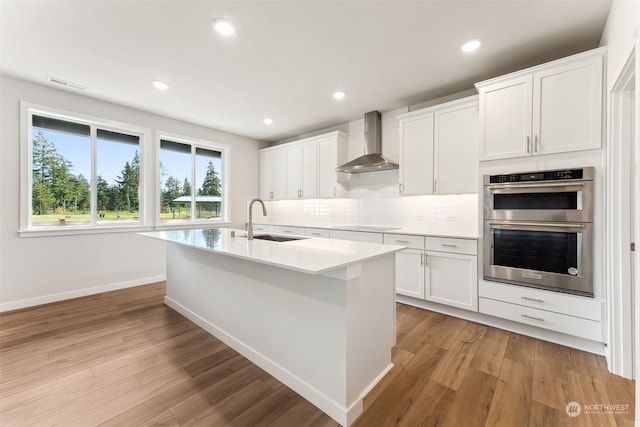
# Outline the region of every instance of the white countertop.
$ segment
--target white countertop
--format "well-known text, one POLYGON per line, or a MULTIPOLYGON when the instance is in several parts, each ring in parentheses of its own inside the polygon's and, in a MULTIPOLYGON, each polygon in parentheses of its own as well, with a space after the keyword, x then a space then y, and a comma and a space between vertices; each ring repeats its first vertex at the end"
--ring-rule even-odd
POLYGON ((216 253, 310 274, 318 274, 361 262, 373 258, 403 250, 405 246, 388 245, 331 239, 317 238, 307 238, 285 242, 277 242, 261 240, 249 240, 245 237, 239 237, 245 235, 244 231, 221 228, 176 230, 138 233, 141 235, 216 253), (236 232, 236 237, 231 237, 232 232, 236 232))
POLYGON ((292 224, 260 223, 255 224, 277 226, 311 228, 334 230, 340 230, 362 232, 369 232, 387 234, 396 234, 413 235, 429 237, 436 237, 466 239, 477 240, 478 238, 477 234, 472 235, 467 231, 460 231, 449 228, 445 231, 419 228, 406 228, 398 226, 362 225, 338 225, 326 226, 328 225, 292 224))

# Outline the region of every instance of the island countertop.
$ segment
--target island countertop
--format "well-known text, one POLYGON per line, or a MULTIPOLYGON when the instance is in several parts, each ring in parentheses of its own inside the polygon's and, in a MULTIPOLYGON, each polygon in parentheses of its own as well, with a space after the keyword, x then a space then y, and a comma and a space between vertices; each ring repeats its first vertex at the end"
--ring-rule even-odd
POLYGON ((141 235, 220 254, 243 259, 309 274, 320 274, 405 249, 403 246, 369 243, 332 239, 304 237, 299 240, 293 240, 285 242, 276 242, 256 239, 248 240, 245 236, 244 231, 221 228, 174 230, 138 233, 141 235))

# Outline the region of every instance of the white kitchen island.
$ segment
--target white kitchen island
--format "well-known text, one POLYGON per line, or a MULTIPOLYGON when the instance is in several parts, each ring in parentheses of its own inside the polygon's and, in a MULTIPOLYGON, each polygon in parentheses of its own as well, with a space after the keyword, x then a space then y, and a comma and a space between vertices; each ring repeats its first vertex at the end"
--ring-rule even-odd
POLYGON ((234 238, 230 229, 198 229, 141 233, 142 235, 167 241, 167 294, 164 302, 221 340, 291 388, 344 426, 350 425, 362 412, 364 395, 391 369, 391 350, 395 342, 394 253, 404 248, 399 246, 317 238, 280 242, 247 239, 237 230, 234 238))

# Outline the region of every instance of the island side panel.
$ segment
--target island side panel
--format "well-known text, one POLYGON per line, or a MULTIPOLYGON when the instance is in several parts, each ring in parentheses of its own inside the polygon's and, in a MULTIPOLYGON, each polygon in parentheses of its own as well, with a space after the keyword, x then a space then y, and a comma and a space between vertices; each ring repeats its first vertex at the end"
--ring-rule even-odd
POLYGON ((347 407, 350 403, 347 398, 347 281, 321 275, 310 275, 175 244, 167 244, 167 303, 216 336, 292 388, 342 424, 347 425, 347 407))
MULTIPOLYGON (((347 340, 349 372, 348 391, 348 400, 353 403, 360 402, 375 384, 392 368, 391 355, 392 348, 395 343, 395 320, 394 253, 363 262, 362 273, 354 287, 352 282, 348 288, 348 305, 350 309, 347 315, 349 323, 347 340)), ((354 411, 351 415, 355 415, 359 411, 354 411)))

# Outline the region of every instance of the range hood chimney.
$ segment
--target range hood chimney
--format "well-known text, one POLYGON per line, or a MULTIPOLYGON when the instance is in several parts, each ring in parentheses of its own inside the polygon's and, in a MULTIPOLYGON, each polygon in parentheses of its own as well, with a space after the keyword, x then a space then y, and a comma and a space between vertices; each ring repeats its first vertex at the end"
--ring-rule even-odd
POLYGON ((354 173, 362 173, 398 169, 398 164, 392 162, 381 155, 381 113, 377 111, 372 111, 364 114, 364 138, 365 142, 364 155, 357 158, 336 168, 335 172, 354 173))

